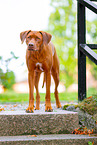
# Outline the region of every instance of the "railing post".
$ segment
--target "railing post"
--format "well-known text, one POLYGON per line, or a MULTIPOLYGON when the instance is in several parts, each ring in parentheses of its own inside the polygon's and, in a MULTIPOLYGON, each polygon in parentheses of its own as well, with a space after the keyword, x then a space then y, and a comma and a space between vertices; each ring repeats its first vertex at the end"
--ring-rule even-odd
POLYGON ((86 24, 85 19, 85 8, 79 1, 79 0, 77 2, 77 9, 78 7, 77 14, 78 20, 77 24, 78 32, 78 100, 81 101, 86 98, 86 57, 80 50, 80 44, 85 44, 86 42, 86 26, 85 22, 86 24))

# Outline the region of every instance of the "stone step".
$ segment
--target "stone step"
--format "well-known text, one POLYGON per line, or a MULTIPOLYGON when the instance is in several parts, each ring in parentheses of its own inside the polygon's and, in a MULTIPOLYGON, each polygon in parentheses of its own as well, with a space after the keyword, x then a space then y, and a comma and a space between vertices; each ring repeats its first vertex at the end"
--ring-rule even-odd
POLYGON ((6 145, 4 144, 9 145, 29 145, 27 144, 32 145, 88 145, 89 141, 90 142, 94 143, 94 145, 97 145, 97 136, 80 135, 68 134, 54 134, 52 135, 37 135, 36 137, 30 136, 32 135, 20 136, 0 136, 0 145, 6 145))
POLYGON ((76 112, 66 111, 59 109, 58 111, 54 110, 53 112, 48 112, 37 110, 36 109, 34 113, 27 113, 24 111, 4 111, 0 112, 0 136, 7 136, 24 135, 29 135, 36 134, 34 135, 41 134, 67 134, 72 133, 72 131, 76 128, 78 128, 78 114, 76 112))

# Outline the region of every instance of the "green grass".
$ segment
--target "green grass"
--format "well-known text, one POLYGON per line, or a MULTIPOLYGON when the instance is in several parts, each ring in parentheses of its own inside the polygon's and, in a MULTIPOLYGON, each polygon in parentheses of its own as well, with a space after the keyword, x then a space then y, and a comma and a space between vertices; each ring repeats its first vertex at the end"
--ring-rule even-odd
MULTIPOLYGON (((17 103, 16 102, 24 103, 22 102, 28 102, 29 98, 29 94, 23 93, 25 94, 21 93, 17 93, 13 91, 10 90, 9 92, 9 90, 4 93, 0 94, 0 102, 2 103, 13 102, 17 103)), ((62 93, 59 93, 59 97, 60 101, 64 101, 68 102, 73 101, 77 101, 77 93, 71 93, 66 92, 62 93)), ((40 93, 40 101, 43 102, 45 101, 45 93, 40 93)), ((51 94, 51 101, 54 102, 55 100, 54 94, 52 92, 51 94)), ((35 97, 35 94, 34 95, 35 97)))
POLYGON ((87 92, 87 97, 94 96, 96 95, 97 97, 97 89, 93 88, 89 88, 87 92))
MULTIPOLYGON (((23 93, 17 93, 11 90, 9 90, 4 93, 0 94, 0 103, 8 103, 12 102, 14 103, 18 102, 22 103, 30 101, 29 100, 29 94, 23 93)), ((78 96, 77 92, 65 92, 63 93, 59 93, 59 97, 60 101, 69 102, 78 102, 78 96)), ((94 94, 97 94, 97 90, 92 88, 90 90, 89 88, 87 95, 88 97, 94 94)), ((40 93, 40 101, 43 102, 45 101, 45 93, 40 93)), ((51 93, 51 101, 54 102, 55 102, 55 98, 53 93, 51 93)), ((35 94, 34 95, 35 97, 35 94)))
POLYGON ((17 93, 11 90, 7 90, 7 91, 1 94, 0 95, 0 102, 3 103, 16 102, 22 102, 20 103, 28 101, 29 95, 26 93, 17 93))

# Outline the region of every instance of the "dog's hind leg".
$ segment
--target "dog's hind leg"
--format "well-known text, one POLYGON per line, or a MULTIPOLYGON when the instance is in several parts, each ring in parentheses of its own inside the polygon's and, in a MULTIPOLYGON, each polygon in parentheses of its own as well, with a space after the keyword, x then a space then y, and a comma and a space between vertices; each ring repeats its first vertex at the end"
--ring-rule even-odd
POLYGON ((39 110, 40 108, 40 96, 38 86, 41 72, 35 72, 35 82, 34 86, 35 84, 36 94, 36 105, 35 110, 39 110))
POLYGON ((57 108, 61 108, 61 104, 59 100, 58 94, 58 90, 59 80, 59 73, 52 69, 52 74, 55 84, 55 93, 54 91, 55 95, 56 103, 57 108))

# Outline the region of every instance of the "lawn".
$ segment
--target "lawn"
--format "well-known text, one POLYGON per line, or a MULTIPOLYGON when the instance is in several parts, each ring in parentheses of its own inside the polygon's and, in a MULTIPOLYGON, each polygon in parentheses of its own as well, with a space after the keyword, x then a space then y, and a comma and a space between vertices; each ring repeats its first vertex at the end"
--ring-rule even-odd
MULTIPOLYGON (((28 102, 29 98, 29 94, 17 93, 13 91, 7 91, 4 93, 0 94, 0 101, 1 103, 12 102, 19 102, 23 103, 24 102, 28 102)), ((59 97, 61 101, 64 101, 69 102, 73 100, 73 101, 77 101, 77 93, 71 93, 65 92, 63 93, 59 93, 59 97)), ((44 102, 45 100, 45 93, 40 93, 40 98, 41 102, 44 102)), ((54 94, 52 92, 51 94, 51 101, 54 102, 55 100, 54 94)), ((35 97, 35 94, 34 95, 35 97)))
MULTIPOLYGON (((11 90, 9 90, 4 93, 0 94, 0 103, 8 103, 12 102, 15 103, 17 102, 21 103, 28 102, 29 98, 29 94, 17 93, 11 90)), ((69 102, 78 102, 78 96, 77 92, 66 92, 62 93, 59 93, 59 97, 60 101, 69 102)), ((90 89, 89 89, 87 93, 87 97, 91 96, 92 95, 97 95, 97 90, 93 88, 92 88, 90 89)), ((41 102, 43 102, 45 101, 45 95, 44 93, 40 93, 41 99, 40 98, 41 102)), ((51 94, 51 101, 54 102, 55 100, 54 94, 52 92, 51 94)), ((35 97, 35 94, 34 95, 35 97)))

